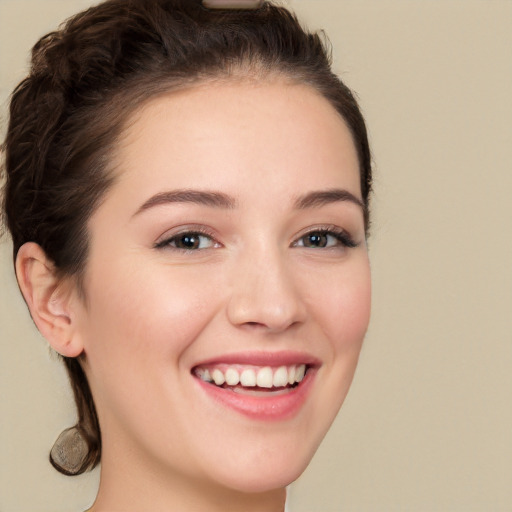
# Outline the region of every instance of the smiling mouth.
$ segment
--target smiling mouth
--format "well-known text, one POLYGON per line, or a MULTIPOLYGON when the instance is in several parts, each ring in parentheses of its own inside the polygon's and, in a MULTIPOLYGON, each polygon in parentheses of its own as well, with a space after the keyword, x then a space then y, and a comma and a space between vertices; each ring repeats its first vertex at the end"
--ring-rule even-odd
POLYGON ((193 374, 204 382, 208 383, 220 388, 243 394, 249 394, 255 396, 265 396, 285 393, 294 389, 302 382, 309 368, 307 364, 285 365, 274 367, 269 366, 235 365, 222 364, 210 366, 201 366, 193 368, 193 374))

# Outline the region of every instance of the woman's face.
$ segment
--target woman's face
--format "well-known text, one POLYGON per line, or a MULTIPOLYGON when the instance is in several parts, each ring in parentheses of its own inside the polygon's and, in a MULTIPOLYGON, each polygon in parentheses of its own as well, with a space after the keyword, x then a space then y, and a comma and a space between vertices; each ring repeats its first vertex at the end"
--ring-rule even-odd
POLYGON ((209 84, 153 99, 132 117, 120 144, 114 164, 118 179, 90 220, 90 252, 85 275, 86 302, 76 314, 77 332, 85 352, 85 366, 99 414, 102 431, 104 470, 108 464, 163 472, 244 491, 263 491, 287 485, 304 470, 343 402, 353 376, 369 318, 370 304, 370 275, 363 218, 357 156, 348 128, 329 103, 308 86, 286 84, 277 80, 271 83, 209 84))

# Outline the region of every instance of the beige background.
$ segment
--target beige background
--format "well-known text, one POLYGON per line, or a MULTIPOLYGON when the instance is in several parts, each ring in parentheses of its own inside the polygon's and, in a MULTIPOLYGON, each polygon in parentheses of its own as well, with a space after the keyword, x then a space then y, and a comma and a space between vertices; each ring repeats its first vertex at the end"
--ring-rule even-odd
MULTIPOLYGON (((291 4, 311 27, 325 27, 334 44, 337 71, 357 91, 370 128, 376 169, 373 229, 371 247, 374 287, 374 313, 355 382, 337 422, 305 475, 291 488, 290 499, 293 512, 471 512, 512 512, 512 134, 512 2, 508 0, 290 0, 291 4)), ((47 462, 47 451, 60 431, 73 422, 74 414, 64 373, 31 323, 13 278, 9 242, 0 243, 1 400, 0 405, 0 512, 67 512, 84 510, 93 500, 99 472, 73 478, 58 475, 47 462)), ((55 27, 60 20, 92 2, 85 0, 0 0, 0 99, 4 128, 7 94, 23 76, 29 48, 39 36, 55 27)))

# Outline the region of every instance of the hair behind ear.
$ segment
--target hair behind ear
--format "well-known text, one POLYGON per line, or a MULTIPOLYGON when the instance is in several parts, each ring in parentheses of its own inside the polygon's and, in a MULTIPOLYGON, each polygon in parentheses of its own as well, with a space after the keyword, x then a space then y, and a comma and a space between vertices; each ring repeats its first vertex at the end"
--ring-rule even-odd
POLYGON ((63 359, 67 370, 79 416, 76 425, 62 432, 51 449, 49 458, 53 467, 63 474, 70 476, 78 475, 92 469, 100 462, 101 452, 101 444, 100 429, 96 410, 88 382, 78 358, 63 357, 63 359))

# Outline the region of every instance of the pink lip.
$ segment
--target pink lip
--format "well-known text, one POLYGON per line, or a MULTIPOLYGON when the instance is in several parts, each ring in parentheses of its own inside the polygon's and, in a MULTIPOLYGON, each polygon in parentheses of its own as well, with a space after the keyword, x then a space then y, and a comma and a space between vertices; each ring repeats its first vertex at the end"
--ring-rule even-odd
POLYGON ((318 360, 310 356, 293 352, 282 352, 278 353, 250 353, 228 355, 205 361, 196 366, 205 366, 223 363, 230 364, 242 364, 260 366, 270 366, 274 367, 295 364, 308 364, 308 370, 303 380, 297 386, 282 394, 273 394, 269 392, 269 396, 254 396, 238 393, 227 388, 222 388, 194 377, 197 383, 210 399, 239 413, 254 420, 267 421, 280 421, 288 419, 297 414, 306 401, 312 388, 319 364, 318 360))
POLYGON ((254 352, 248 352, 231 354, 227 354, 202 361, 193 367, 207 366, 221 363, 246 365, 278 367, 278 366, 298 364, 305 364, 309 366, 320 366, 320 360, 306 353, 294 351, 268 352, 254 352))

